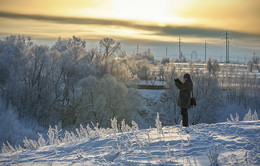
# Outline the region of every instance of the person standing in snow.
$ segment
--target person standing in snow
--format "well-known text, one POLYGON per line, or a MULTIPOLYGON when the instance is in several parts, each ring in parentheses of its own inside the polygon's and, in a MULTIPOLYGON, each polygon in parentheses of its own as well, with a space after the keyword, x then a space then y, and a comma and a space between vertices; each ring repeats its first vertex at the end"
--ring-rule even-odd
POLYGON ((184 127, 188 127, 188 108, 190 108, 191 104, 191 94, 193 87, 193 85, 190 74, 186 73, 183 77, 184 78, 184 82, 183 83, 178 79, 174 79, 176 87, 180 90, 179 95, 178 102, 178 106, 182 107, 181 108, 181 114, 183 118, 183 125, 184 127))

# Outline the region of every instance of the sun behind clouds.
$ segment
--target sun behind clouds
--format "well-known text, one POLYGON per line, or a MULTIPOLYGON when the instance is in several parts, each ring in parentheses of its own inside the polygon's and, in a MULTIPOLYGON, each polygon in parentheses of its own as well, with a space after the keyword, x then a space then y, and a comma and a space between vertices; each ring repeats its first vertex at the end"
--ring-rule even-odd
POLYGON ((11 34, 26 34, 41 37, 48 37, 63 36, 68 37, 72 34, 90 38, 101 38, 104 36, 109 36, 124 39, 144 39, 164 41, 174 41, 179 36, 185 36, 187 40, 200 37, 199 40, 209 40, 214 33, 221 34, 219 31, 223 31, 227 30, 242 33, 246 36, 260 36, 259 28, 260 6, 260 1, 256 0, 249 1, 241 0, 220 0, 216 1, 200 0, 72 0, 47 0, 43 1, 27 0, 0 0, 0 35, 11 34))

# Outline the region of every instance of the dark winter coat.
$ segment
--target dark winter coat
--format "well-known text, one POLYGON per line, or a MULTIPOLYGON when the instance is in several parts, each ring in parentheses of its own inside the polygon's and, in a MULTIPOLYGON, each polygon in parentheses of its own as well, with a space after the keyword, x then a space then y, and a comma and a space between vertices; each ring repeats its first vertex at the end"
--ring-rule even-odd
POLYGON ((191 100, 191 93, 193 88, 193 84, 191 80, 189 79, 187 80, 183 83, 176 81, 175 83, 176 87, 180 90, 179 95, 178 102, 178 106, 180 106, 182 108, 188 108, 186 109, 190 108, 191 100))

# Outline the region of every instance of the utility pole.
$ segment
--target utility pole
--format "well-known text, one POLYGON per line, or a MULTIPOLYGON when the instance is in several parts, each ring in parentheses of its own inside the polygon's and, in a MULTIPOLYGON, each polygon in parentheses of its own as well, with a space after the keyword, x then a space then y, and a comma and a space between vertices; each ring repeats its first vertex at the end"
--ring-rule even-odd
POLYGON ((166 46, 166 58, 167 56, 167 44, 166 46))
POLYGON ((206 57, 207 59, 206 55, 207 43, 205 40, 205 64, 206 62, 206 57))
POLYGON ((184 60, 184 57, 181 50, 182 44, 180 36, 178 40, 179 56, 179 60, 182 61, 184 60))
POLYGON ((182 42, 181 44, 181 38, 179 36, 178 45, 179 51, 179 55, 181 55, 181 46, 182 42))
POLYGON ((225 38, 226 52, 226 63, 229 63, 229 44, 231 39, 230 35, 227 31, 227 29, 224 36, 226 36, 223 38, 225 38))

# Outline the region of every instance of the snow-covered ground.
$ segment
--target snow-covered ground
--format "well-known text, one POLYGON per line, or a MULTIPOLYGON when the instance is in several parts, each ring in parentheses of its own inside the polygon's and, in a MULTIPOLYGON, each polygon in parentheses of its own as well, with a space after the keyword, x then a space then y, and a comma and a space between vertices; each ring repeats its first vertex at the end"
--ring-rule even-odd
POLYGON ((186 165, 207 166, 215 162, 221 165, 248 165, 252 166, 260 165, 260 121, 245 122, 228 122, 213 124, 199 124, 184 129, 179 126, 166 126, 161 129, 155 128, 136 130, 129 132, 117 133, 93 137, 60 144, 40 147, 35 149, 19 151, 12 153, 0 153, 0 165, 77 165, 186 165))

